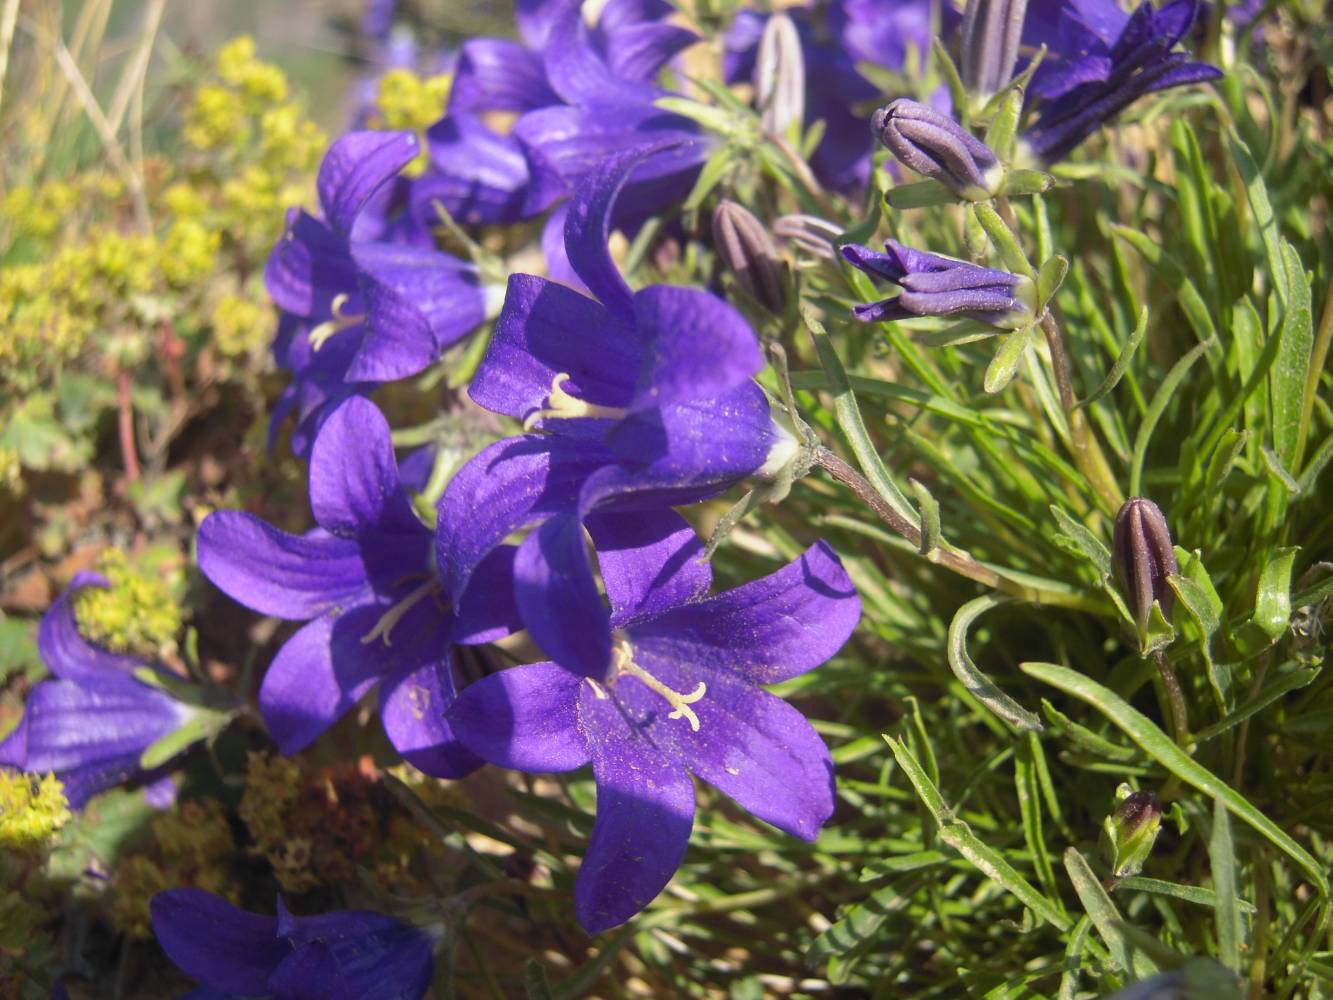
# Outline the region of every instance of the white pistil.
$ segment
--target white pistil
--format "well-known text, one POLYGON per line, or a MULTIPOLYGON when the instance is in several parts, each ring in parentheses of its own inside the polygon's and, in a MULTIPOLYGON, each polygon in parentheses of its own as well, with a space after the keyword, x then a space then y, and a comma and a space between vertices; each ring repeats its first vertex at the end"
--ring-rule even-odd
POLYGON ((530 414, 524 419, 523 426, 524 431, 530 431, 539 420, 550 419, 589 418, 619 419, 624 418, 628 411, 624 408, 605 406, 588 402, 574 397, 564 390, 563 385, 572 377, 567 373, 562 372, 555 376, 544 407, 530 414))
POLYGON ((386 647, 391 646, 390 632, 409 610, 425 598, 439 591, 441 587, 440 582, 432 577, 396 603, 378 620, 373 629, 361 638, 361 643, 367 645, 379 638, 383 638, 386 647))
POLYGON ((627 642, 622 642, 616 646, 613 670, 617 673, 624 673, 634 677, 667 701, 675 709, 669 714, 668 719, 686 718, 693 732, 700 731, 700 721, 696 713, 689 706, 705 697, 707 688, 704 682, 699 682, 695 690, 688 695, 684 695, 672 689, 634 662, 632 658, 632 650, 627 642))
POLYGON ((337 333, 361 322, 366 318, 364 314, 347 314, 343 312, 349 298, 347 294, 341 293, 334 297, 331 304, 332 318, 312 328, 307 336, 313 350, 318 351, 328 339, 337 333))

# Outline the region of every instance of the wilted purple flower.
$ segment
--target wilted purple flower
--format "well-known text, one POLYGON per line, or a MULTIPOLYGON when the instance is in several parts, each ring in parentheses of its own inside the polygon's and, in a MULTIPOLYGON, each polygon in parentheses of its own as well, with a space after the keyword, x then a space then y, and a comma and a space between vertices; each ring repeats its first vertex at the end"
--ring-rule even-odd
POLYGON ((290 914, 279 896, 277 916, 271 917, 242 910, 218 896, 200 889, 182 888, 156 894, 150 904, 153 929, 159 943, 173 963, 203 985, 193 996, 254 997, 270 997, 274 1000, 416 1000, 426 994, 434 974, 434 945, 426 932, 370 911, 338 911, 306 917, 290 914))
POLYGON ((874 113, 871 124, 873 134, 902 163, 918 173, 941 182, 962 197, 974 200, 986 200, 997 191, 1003 178, 1003 170, 995 153, 964 129, 949 116, 913 100, 897 99, 874 113))
POLYGON ((971 319, 1004 329, 1018 329, 1032 322, 1035 306, 1035 288, 1029 279, 1012 273, 910 248, 889 239, 885 244, 887 253, 880 254, 858 244, 841 247, 842 256, 854 266, 875 278, 891 281, 905 289, 901 295, 874 303, 854 306, 853 312, 857 319, 868 322, 893 321, 911 317, 948 316, 971 319))
MULTIPOLYGON (((539 641, 554 661, 504 669, 470 686, 455 703, 449 719, 460 739, 486 761, 522 770, 561 772, 591 764, 597 788, 597 818, 574 891, 578 920, 590 933, 600 932, 630 919, 661 891, 683 859, 695 812, 692 772, 782 831, 812 841, 833 810, 833 765, 825 745, 800 713, 761 687, 810 671, 831 657, 850 635, 859 617, 859 598, 835 554, 823 541, 772 575, 708 598, 712 577, 695 534, 677 513, 662 511, 594 516, 588 520, 610 604, 609 613, 595 588, 546 589, 548 629, 539 641)), ((573 523, 547 533, 548 541, 586 563, 580 527, 573 523)))
POLYGON ((1137 98, 1154 91, 1217 79, 1223 74, 1214 66, 1190 61, 1187 53, 1173 50, 1195 21, 1200 0, 1174 0, 1157 10, 1146 0, 1127 19, 1115 4, 1104 0, 1061 10, 1053 58, 1042 66, 1032 84, 1032 94, 1040 99, 1035 118, 1023 136, 1034 155, 1050 164, 1063 158, 1101 126, 1108 123, 1137 98))
POLYGON ((288 228, 270 256, 264 275, 271 298, 290 317, 286 330, 308 342, 302 345, 280 342, 278 362, 293 371, 294 381, 278 404, 277 418, 298 409, 302 439, 307 440, 316 423, 341 397, 420 372, 439 357, 443 350, 474 328, 486 315, 485 293, 475 266, 429 247, 384 242, 376 232, 367 239, 362 228, 382 228, 380 220, 371 219, 362 227, 361 210, 419 151, 418 139, 409 132, 352 132, 335 142, 320 167, 318 184, 323 220, 296 209, 290 214, 288 228), (300 383, 311 378, 319 389, 312 394, 300 383), (333 343, 337 345, 327 358, 321 356, 333 343))
MULTIPOLYGON (((616 196, 636 164, 663 151, 639 149, 613 157, 576 192, 565 231, 570 262, 597 300, 537 276, 513 274, 495 335, 469 390, 476 403, 544 432, 503 440, 482 451, 453 477, 442 499, 437 561, 455 594, 459 592, 482 557, 509 534, 560 513, 578 518, 601 506, 642 509, 694 502, 717 494, 794 451, 794 441, 773 422, 765 396, 751 378, 764 366, 757 336, 733 308, 701 290, 656 285, 632 294, 609 255, 607 241, 616 196)), ((546 564, 544 544, 535 532, 522 545, 532 558, 522 563, 533 576, 577 574, 586 563, 546 564)), ((543 627, 525 613, 519 585, 520 607, 529 630, 543 627)))
POLYGON ((415 515, 401 481, 386 421, 371 402, 355 397, 342 403, 324 422, 313 445, 310 467, 310 504, 318 527, 301 536, 288 535, 246 512, 226 511, 209 514, 198 531, 198 562, 203 573, 229 596, 255 611, 306 624, 281 647, 265 676, 258 700, 265 720, 282 753, 293 754, 310 744, 379 682, 382 725, 392 744, 415 767, 435 776, 454 777, 473 770, 480 763, 458 745, 441 719, 455 692, 449 645, 485 643, 509 634, 518 625, 512 599, 512 547, 497 548, 475 569, 468 592, 449 605, 432 561, 432 533, 415 515))
POLYGON ((1167 583, 1167 577, 1180 572, 1166 518, 1154 502, 1142 497, 1131 497, 1122 506, 1117 515, 1113 531, 1112 564, 1116 580, 1140 628, 1146 627, 1154 601, 1158 603, 1165 618, 1169 620, 1174 600, 1174 592, 1167 583))
POLYGON ((197 711, 133 676, 135 671, 153 669, 133 656, 114 653, 88 642, 78 631, 74 607, 77 594, 86 587, 109 587, 108 580, 94 572, 80 572, 42 617, 37 644, 42 660, 56 678, 39 682, 28 695, 23 716, 14 730, 0 743, 0 764, 30 773, 54 773, 61 779, 70 806, 80 808, 96 793, 131 780, 152 779, 139 763, 145 750, 187 723, 197 711))

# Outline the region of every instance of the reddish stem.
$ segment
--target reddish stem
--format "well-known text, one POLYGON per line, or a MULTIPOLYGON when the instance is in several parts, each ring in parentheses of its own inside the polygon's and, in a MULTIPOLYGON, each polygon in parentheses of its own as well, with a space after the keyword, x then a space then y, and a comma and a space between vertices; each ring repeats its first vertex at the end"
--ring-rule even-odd
POLYGON ((118 426, 119 439, 126 479, 130 482, 137 482, 141 475, 135 440, 131 391, 131 378, 128 371, 122 368, 116 374, 118 426))

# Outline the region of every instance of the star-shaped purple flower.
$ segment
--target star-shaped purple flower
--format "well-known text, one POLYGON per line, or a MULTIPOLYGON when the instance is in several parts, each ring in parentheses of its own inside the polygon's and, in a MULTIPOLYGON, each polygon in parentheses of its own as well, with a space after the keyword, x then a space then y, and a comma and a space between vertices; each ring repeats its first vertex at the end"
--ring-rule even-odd
POLYGON ((271 917, 242 910, 218 896, 200 889, 182 888, 156 894, 150 904, 152 924, 158 942, 174 964, 203 984, 190 998, 270 997, 274 1000, 417 1000, 428 992, 434 973, 434 946, 428 934, 373 911, 338 911, 304 917, 290 914, 279 897, 277 916, 271 917))
POLYGON ((98 573, 80 572, 44 615, 39 628, 38 647, 42 659, 56 679, 40 681, 28 696, 20 723, 0 744, 0 764, 30 773, 56 773, 72 808, 80 808, 94 795, 117 784, 154 778, 139 765, 144 751, 188 722, 196 710, 173 699, 161 689, 136 679, 133 672, 153 668, 133 656, 114 653, 87 641, 78 630, 73 603, 78 593, 88 587, 109 587, 108 581, 98 573))
MULTIPOLYGON (((1186 52, 1174 50, 1196 19, 1200 0, 1173 0, 1158 9, 1145 0, 1127 17, 1112 0, 1081 0, 1077 3, 1062 3, 1056 25, 1057 35, 1049 65, 1044 62, 1033 81, 1032 94, 1040 99, 1035 118, 1022 135, 1035 156, 1050 164, 1063 158, 1100 127, 1110 121, 1142 95, 1172 87, 1218 79, 1222 74, 1215 66, 1191 61, 1186 52)), ((1028 9, 1029 23, 1046 22, 1040 2, 1028 9)))
POLYGON ((542 646, 554 661, 504 669, 470 686, 453 705, 449 720, 459 739, 486 761, 520 770, 561 772, 591 764, 597 787, 597 819, 574 890, 578 920, 592 934, 614 927, 644 908, 665 886, 683 858, 694 818, 693 772, 755 815, 787 833, 812 841, 833 810, 833 765, 826 746, 799 712, 762 688, 820 666, 842 646, 859 620, 859 598, 836 556, 823 541, 772 575, 710 597, 711 574, 696 536, 676 512, 663 510, 634 514, 598 514, 588 519, 610 605, 608 612, 595 589, 547 590, 560 641, 542 646))
MULTIPOLYGON (((565 232, 571 261, 597 300, 535 275, 513 275, 494 338, 469 390, 473 399, 486 408, 523 421, 544 433, 505 439, 484 450, 455 475, 441 501, 438 559, 453 592, 460 593, 481 558, 507 536, 557 515, 576 523, 597 507, 648 509, 694 502, 723 491, 796 449, 792 438, 773 423, 766 398, 752 379, 764 363, 756 336, 736 310, 703 291, 660 285, 631 293, 606 249, 612 208, 626 177, 638 162, 658 151, 637 149, 611 159, 578 190, 565 232)), ((532 557, 522 564, 540 576, 579 571, 579 564, 562 569, 544 565, 547 549, 534 535, 523 544, 532 557)), ((524 613, 526 627, 539 633, 545 624, 524 613)))
POLYGON ((1004 329, 1018 329, 1032 322, 1035 306, 1035 288, 1029 279, 1004 271, 980 266, 968 262, 907 247, 893 240, 887 240, 884 255, 854 243, 841 248, 842 256, 854 266, 875 278, 893 282, 905 289, 900 295, 873 303, 854 306, 853 313, 858 319, 868 322, 893 321, 912 317, 947 316, 971 319, 1004 329))
POLYGON ((291 371, 295 379, 278 404, 274 424, 295 408, 298 412, 298 431, 306 442, 318 421, 345 396, 369 392, 375 385, 419 373, 486 317, 486 294, 475 266, 425 245, 389 241, 377 213, 362 212, 421 150, 412 132, 351 132, 333 144, 320 167, 318 185, 323 219, 293 209, 286 231, 271 254, 265 270, 266 288, 286 318, 275 353, 279 365, 291 371))
POLYGON ((408 761, 427 774, 454 778, 475 769, 479 762, 456 743, 442 717, 455 692, 449 645, 487 643, 519 627, 512 597, 512 547, 494 548, 471 576, 469 590, 449 605, 433 563, 432 532, 416 517, 401 480, 387 423, 371 402, 355 397, 342 403, 324 422, 313 445, 310 467, 310 504, 318 527, 300 536, 286 534, 251 514, 233 511, 214 512, 200 525, 197 556, 202 572, 225 593, 251 609, 288 620, 308 622, 283 645, 267 671, 260 692, 260 708, 280 751, 290 755, 309 745, 379 682, 381 719, 389 739, 408 761))

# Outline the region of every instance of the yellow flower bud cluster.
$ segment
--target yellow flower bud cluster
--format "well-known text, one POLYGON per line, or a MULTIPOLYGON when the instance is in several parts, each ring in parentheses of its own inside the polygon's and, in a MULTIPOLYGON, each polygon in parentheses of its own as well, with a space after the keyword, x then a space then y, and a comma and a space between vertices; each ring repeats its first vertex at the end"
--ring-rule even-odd
POLYGON ((33 853, 47 848, 57 833, 71 817, 62 784, 54 775, 38 776, 0 768, 0 852, 33 853))
POLYGON ((118 549, 109 549, 99 559, 97 568, 111 584, 108 588, 90 587, 80 590, 75 600, 75 615, 80 631, 89 640, 115 652, 128 653, 150 660, 156 659, 172 651, 182 623, 180 607, 173 598, 168 584, 160 573, 143 571, 132 566, 124 553, 118 549))
MULTIPOLYGON (((429 76, 422 76, 406 68, 396 68, 386 72, 380 78, 374 113, 368 124, 373 128, 389 130, 411 130, 421 134, 443 116, 452 84, 452 74, 447 73, 429 76)), ((428 161, 428 154, 424 140, 420 153, 402 172, 407 176, 418 176, 425 171, 428 161)))

